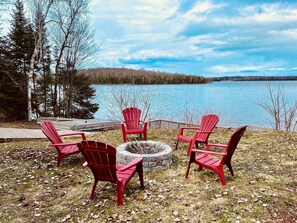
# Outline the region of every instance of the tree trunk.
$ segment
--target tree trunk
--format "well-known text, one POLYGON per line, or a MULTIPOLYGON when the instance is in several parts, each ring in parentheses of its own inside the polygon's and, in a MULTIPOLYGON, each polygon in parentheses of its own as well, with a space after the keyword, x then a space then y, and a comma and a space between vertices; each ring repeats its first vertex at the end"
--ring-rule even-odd
MULTIPOLYGON (((27 111, 28 121, 32 121, 32 94, 33 82, 34 66, 36 62, 36 58, 38 58, 38 55, 42 49, 42 41, 43 37, 42 33, 45 25, 45 21, 46 19, 51 6, 53 4, 53 0, 49 0, 44 16, 41 12, 41 16, 38 17, 38 34, 33 53, 30 62, 30 69, 27 75, 27 81, 28 79, 27 86, 27 98, 28 104, 27 111)), ((40 6, 40 2, 37 3, 37 10, 41 10, 40 6)), ((42 59, 40 55, 39 60, 42 59)))

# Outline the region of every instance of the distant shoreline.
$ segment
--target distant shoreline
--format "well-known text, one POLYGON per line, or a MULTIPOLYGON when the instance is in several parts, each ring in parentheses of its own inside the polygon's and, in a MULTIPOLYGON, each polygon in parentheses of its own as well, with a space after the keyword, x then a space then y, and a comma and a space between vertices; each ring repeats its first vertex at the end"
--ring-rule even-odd
POLYGON ((212 77, 207 77, 195 75, 189 75, 163 72, 142 70, 138 70, 123 68, 95 68, 91 69, 78 70, 79 74, 83 74, 89 77, 91 84, 105 84, 120 85, 124 84, 141 85, 168 84, 205 84, 214 82, 225 81, 288 81, 297 80, 297 76, 234 76, 212 77))
POLYGON ((217 77, 207 78, 211 81, 209 82, 229 81, 288 81, 297 80, 297 76, 225 76, 223 77, 217 77))

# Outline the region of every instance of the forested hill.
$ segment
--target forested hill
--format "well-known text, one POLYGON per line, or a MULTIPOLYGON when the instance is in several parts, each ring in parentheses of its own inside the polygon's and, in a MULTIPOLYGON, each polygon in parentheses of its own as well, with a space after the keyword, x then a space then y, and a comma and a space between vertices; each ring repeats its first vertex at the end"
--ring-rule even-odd
POLYGON ((297 76, 227 76, 223 77, 219 77, 209 78, 209 81, 213 82, 214 81, 278 81, 293 80, 297 80, 297 76))
POLYGON ((93 84, 200 84, 209 82, 208 79, 201 76, 193 76, 178 74, 174 74, 162 72, 149 71, 145 70, 136 70, 124 68, 97 68, 95 69, 90 69, 80 70, 79 73, 83 73, 88 76, 93 84))

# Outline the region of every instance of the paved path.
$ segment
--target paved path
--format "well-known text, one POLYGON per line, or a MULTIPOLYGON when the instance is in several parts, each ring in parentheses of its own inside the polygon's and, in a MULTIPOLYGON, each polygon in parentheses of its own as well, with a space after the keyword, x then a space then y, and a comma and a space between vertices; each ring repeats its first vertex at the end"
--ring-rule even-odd
MULTIPOLYGON (((41 130, 37 129, 28 129, 10 128, 0 128, 0 142, 3 141, 19 140, 38 139, 46 139, 46 137, 42 132, 41 130)), ((73 131, 69 130, 62 130, 57 132, 60 134, 65 134, 73 131)), ((85 133, 88 134, 90 133, 85 133)))

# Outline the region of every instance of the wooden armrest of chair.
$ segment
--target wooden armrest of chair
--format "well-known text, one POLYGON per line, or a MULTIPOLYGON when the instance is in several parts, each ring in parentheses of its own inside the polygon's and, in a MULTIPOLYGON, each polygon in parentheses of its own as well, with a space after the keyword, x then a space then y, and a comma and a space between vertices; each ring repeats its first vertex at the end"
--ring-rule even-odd
POLYGON ((215 132, 212 131, 199 131, 198 129, 197 133, 209 133, 210 134, 215 132))
POLYGON ((208 143, 206 146, 205 151, 209 151, 211 147, 223 148, 226 149, 227 147, 227 145, 223 144, 208 143))
POLYGON ((143 158, 139 157, 140 158, 136 158, 130 162, 126 165, 116 170, 120 171, 124 171, 132 167, 133 166, 135 166, 143 161, 143 158))
POLYGON ((179 129, 185 129, 194 130, 198 130, 200 128, 198 127, 182 127, 179 129))
POLYGON ((228 154, 226 153, 222 153, 205 150, 201 150, 193 149, 191 150, 192 154, 194 152, 206 154, 217 155, 221 156, 225 156, 228 154))
POLYGON ((183 135, 183 131, 186 130, 199 130, 199 128, 197 127, 182 127, 180 128, 179 129, 179 135, 183 135))
POLYGON ((216 147, 225 148, 228 146, 224 144, 222 144, 208 143, 207 145, 208 149, 210 147, 216 147))
POLYGON ((53 143, 49 145, 52 146, 54 147, 57 146, 65 146, 76 145, 80 142, 67 142, 63 143, 53 143))
POLYGON ((77 135, 81 135, 82 139, 85 140, 86 140, 85 133, 81 132, 72 132, 70 133, 62 134, 59 136, 70 136, 77 135))

